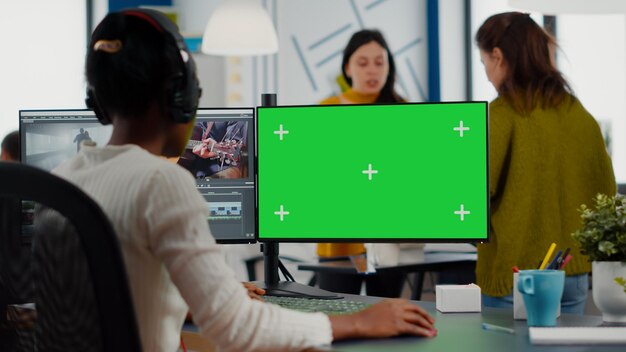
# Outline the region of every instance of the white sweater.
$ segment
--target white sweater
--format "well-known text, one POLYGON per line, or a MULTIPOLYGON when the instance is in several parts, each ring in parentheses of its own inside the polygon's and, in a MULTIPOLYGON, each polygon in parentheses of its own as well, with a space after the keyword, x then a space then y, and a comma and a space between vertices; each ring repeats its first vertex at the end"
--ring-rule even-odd
POLYGON ((208 209, 204 200, 197 190, 192 175, 183 168, 151 154, 135 145, 123 146, 85 147, 73 158, 57 168, 53 172, 75 183, 97 202, 109 218, 119 238, 127 271, 139 328, 143 351, 175 351, 179 345, 181 329, 188 306, 202 334, 221 349, 238 351, 267 350, 296 350, 330 344, 332 339, 330 321, 325 314, 296 312, 250 299, 241 283, 237 281, 210 233, 207 220, 208 209))

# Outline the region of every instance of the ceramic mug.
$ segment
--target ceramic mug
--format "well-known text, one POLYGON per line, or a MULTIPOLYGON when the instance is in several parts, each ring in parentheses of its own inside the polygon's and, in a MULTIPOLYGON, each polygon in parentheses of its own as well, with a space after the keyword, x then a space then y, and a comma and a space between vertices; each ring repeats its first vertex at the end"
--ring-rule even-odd
MULTIPOLYGON (((523 295, 518 289, 519 273, 515 272, 513 275, 513 312, 515 320, 527 320, 527 315, 523 295)), ((557 311, 557 318, 560 317, 561 311, 561 305, 559 305, 557 311)))
POLYGON ((517 288, 522 293, 526 309, 528 326, 556 326, 558 308, 559 308, 564 289, 565 272, 561 270, 523 270, 519 272, 519 278, 517 288))

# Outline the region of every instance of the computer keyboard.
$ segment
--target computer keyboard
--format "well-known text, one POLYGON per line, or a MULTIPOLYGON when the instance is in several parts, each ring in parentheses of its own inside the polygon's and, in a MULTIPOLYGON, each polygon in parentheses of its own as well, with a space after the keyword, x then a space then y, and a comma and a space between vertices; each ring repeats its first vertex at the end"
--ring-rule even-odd
POLYGON ((335 315, 348 314, 360 311, 368 307, 369 305, 363 302, 340 299, 333 299, 329 300, 325 299, 313 299, 293 297, 266 296, 268 295, 262 297, 266 302, 278 305, 282 307, 304 312, 321 312, 330 315, 335 315))

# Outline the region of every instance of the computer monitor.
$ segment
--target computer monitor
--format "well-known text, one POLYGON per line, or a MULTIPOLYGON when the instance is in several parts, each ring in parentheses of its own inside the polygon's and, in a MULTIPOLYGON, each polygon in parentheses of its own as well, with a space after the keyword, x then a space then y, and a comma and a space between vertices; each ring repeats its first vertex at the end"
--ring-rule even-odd
MULTIPOLYGON (((93 111, 84 109, 51 110, 19 110, 20 158, 21 162, 49 171, 77 154, 83 140, 92 140, 98 145, 105 145, 110 138, 112 131, 112 126, 104 126, 99 123, 93 111)), ((21 207, 22 212, 21 227, 21 243, 30 249, 34 227, 33 223, 35 205, 33 201, 23 200, 21 207)))
POLYGON ((196 180, 196 186, 207 202, 210 214, 208 220, 211 231, 219 243, 252 243, 256 242, 255 219, 255 192, 254 123, 255 109, 250 108, 198 108, 195 124, 187 147, 176 163, 189 170, 196 180))
POLYGON ((385 105, 343 105, 257 107, 258 166, 258 241, 303 242, 476 242, 489 240, 488 151, 487 102, 452 102, 448 103, 416 103, 385 105))
POLYGON ((101 146, 106 144, 110 138, 112 131, 112 125, 103 126, 99 122, 92 110, 19 110, 20 148, 21 162, 47 170, 51 170, 65 161, 76 155, 80 147, 80 143, 85 140, 92 140, 101 146))
MULTIPOLYGON (((255 243, 255 195, 254 164, 254 108, 218 109, 208 109, 200 108, 197 113, 197 118, 191 139, 186 150, 176 162, 190 171, 196 179, 197 188, 206 200, 210 215, 208 221, 212 233, 218 243, 255 243), (203 138, 209 147, 203 157, 193 153, 193 147, 199 144, 201 150, 203 138)), ((20 115, 21 161, 47 170, 51 170, 77 153, 82 140, 91 139, 99 146, 107 145, 112 132, 112 125, 103 126, 99 123, 92 110, 21 110, 20 115)))

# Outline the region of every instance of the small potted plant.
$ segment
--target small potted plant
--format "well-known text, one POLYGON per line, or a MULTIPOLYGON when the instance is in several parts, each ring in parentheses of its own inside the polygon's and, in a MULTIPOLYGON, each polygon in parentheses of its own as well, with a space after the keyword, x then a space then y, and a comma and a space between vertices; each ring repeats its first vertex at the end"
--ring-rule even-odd
POLYGON ((592 262, 592 275, 593 297, 595 304, 602 313, 604 322, 626 322, 626 197, 622 195, 609 196, 599 193, 594 199, 595 207, 591 208, 583 204, 579 209, 583 223, 583 227, 571 235, 580 244, 581 252, 589 257, 592 262))

